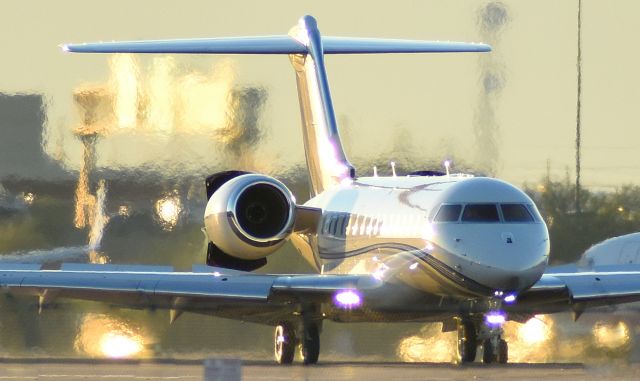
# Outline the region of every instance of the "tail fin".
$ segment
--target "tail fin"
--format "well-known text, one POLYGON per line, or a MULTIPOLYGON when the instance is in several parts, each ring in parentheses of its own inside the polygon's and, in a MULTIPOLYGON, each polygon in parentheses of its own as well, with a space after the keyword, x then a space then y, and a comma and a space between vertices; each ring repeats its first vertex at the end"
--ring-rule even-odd
POLYGON ((339 184, 343 181, 355 178, 355 170, 346 157, 340 139, 330 94, 324 62, 324 54, 401 53, 485 52, 492 50, 488 45, 471 43, 334 37, 321 37, 316 21, 312 16, 303 16, 287 36, 245 37, 202 39, 148 41, 114 42, 63 45, 62 50, 72 52, 107 53, 174 53, 197 54, 288 54, 295 69, 303 124, 303 131, 307 162, 313 194, 316 195, 339 184))

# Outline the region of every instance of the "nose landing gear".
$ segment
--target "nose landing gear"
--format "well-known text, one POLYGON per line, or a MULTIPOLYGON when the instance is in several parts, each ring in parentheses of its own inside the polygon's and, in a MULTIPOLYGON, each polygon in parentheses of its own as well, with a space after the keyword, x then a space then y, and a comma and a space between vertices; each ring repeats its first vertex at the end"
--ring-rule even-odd
POLYGON ((489 364, 490 363, 495 363, 506 364, 508 360, 508 345, 506 341, 499 336, 490 338, 483 340, 483 363, 489 364))
POLYGON ((503 314, 489 312, 483 321, 479 334, 479 339, 482 340, 483 352, 483 363, 487 364, 494 363, 506 364, 508 360, 508 344, 502 337, 504 332, 502 328, 505 319, 503 314), (492 321, 488 318, 493 316, 494 318, 501 315, 501 320, 496 321, 492 321))
POLYGON ((461 364, 473 362, 475 361, 477 353, 478 344, 482 344, 483 350, 482 362, 486 364, 496 363, 505 364, 508 362, 508 343, 502 338, 503 332, 502 327, 489 324, 482 320, 474 320, 471 318, 463 318, 458 320, 457 329, 458 336, 457 343, 457 362, 461 364))

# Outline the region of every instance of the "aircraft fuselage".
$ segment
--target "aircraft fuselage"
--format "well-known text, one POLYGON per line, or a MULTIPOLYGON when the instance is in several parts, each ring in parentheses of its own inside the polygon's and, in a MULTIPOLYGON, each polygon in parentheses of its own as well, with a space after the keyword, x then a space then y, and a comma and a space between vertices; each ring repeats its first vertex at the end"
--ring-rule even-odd
POLYGON ((292 241, 306 259, 323 274, 371 274, 387 282, 400 282, 419 290, 438 295, 466 297, 491 296, 519 292, 533 285, 541 276, 547 264, 550 249, 548 230, 533 201, 521 190, 503 181, 489 178, 460 175, 442 176, 374 177, 360 178, 312 198, 304 205, 323 209, 323 213, 317 233, 294 237, 292 241))

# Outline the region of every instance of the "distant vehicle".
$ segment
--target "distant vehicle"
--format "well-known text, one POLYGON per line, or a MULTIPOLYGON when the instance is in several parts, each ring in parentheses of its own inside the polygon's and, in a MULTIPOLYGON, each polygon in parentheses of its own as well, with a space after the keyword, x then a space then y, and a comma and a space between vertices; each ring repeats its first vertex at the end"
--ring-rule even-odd
POLYGON ((305 365, 318 362, 322 324, 327 319, 339 322, 393 322, 424 321, 443 322, 443 329, 458 332, 458 361, 473 362, 481 344, 485 363, 508 362, 508 344, 503 338, 502 324, 507 320, 525 321, 535 314, 572 310, 578 315, 592 306, 640 300, 640 273, 621 265, 602 271, 549 272, 547 266, 550 247, 548 230, 533 201, 522 190, 501 180, 460 174, 427 173, 423 176, 359 177, 346 157, 340 140, 324 63, 324 54, 490 52, 490 47, 484 44, 330 37, 321 37, 314 18, 305 15, 288 35, 280 36, 94 43, 62 46, 68 52, 228 54, 287 54, 293 65, 297 82, 312 198, 302 206, 282 182, 264 175, 230 170, 210 176, 206 181, 208 201, 203 219, 209 241, 205 272, 174 272, 166 267, 64 264, 60 270, 41 270, 37 264, 0 270, 0 285, 9 292, 39 295, 41 302, 51 302, 56 296, 105 301, 125 306, 169 309, 171 320, 188 311, 275 326, 274 349, 277 363, 292 363, 297 345, 305 365), (288 239, 319 274, 270 275, 253 273, 288 239))

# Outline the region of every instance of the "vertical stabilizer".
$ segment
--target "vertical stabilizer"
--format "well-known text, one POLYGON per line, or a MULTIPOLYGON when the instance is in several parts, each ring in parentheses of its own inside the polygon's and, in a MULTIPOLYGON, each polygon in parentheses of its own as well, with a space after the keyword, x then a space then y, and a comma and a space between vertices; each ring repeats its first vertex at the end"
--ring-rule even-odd
POLYGON ((313 195, 316 195, 339 184, 344 181, 355 177, 355 170, 346 157, 340 139, 335 115, 330 94, 324 61, 324 53, 322 40, 315 19, 310 16, 303 16, 297 25, 288 34, 307 47, 308 54, 291 54, 290 58, 296 73, 297 86, 303 126, 303 135, 306 158, 313 195))

